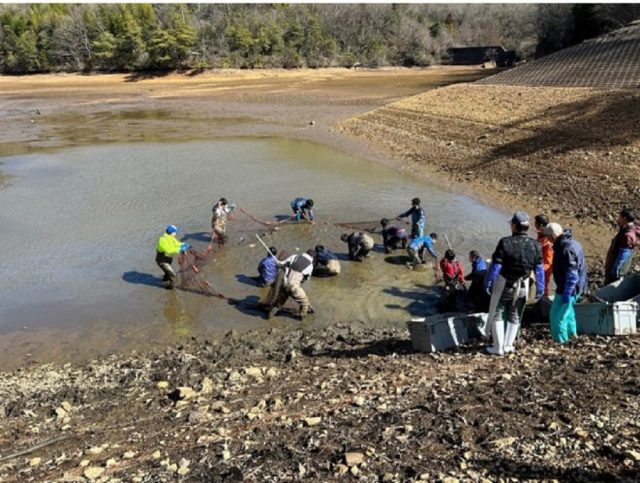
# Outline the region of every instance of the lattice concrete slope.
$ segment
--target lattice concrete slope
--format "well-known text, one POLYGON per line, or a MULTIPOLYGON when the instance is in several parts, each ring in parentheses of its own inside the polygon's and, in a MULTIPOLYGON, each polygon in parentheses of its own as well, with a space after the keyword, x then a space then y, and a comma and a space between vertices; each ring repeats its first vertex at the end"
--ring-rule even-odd
POLYGON ((492 85, 511 85, 534 86, 614 88, 640 88, 640 22, 635 22, 630 26, 549 55, 539 59, 478 81, 477 84, 492 85))

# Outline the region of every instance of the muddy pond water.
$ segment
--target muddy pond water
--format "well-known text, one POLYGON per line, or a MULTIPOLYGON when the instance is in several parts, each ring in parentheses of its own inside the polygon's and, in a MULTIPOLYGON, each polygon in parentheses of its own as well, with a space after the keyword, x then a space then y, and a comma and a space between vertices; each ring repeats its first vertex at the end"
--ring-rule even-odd
MULTIPOLYGON (((359 226, 374 228, 381 217, 392 217, 407 209, 412 197, 419 196, 427 213, 427 232, 446 233, 468 271, 467 253, 474 248, 489 256, 499 237, 508 234, 507 214, 465 196, 456 194, 381 165, 348 156, 322 145, 283 138, 241 138, 175 143, 108 144, 2 158, 4 171, 11 175, 11 182, 0 191, 0 220, 3 257, 0 284, 0 364, 4 369, 31 360, 79 360, 114 351, 164 344, 193 335, 215 335, 230 330, 274 326, 286 328, 300 323, 286 315, 269 321, 251 306, 265 293, 250 281, 264 252, 253 235, 265 233, 262 227, 237 211, 228 228, 230 242, 201 273, 223 294, 245 301, 236 307, 222 300, 188 292, 164 290, 160 284, 160 271, 154 261, 156 240, 170 222, 180 228, 179 236, 201 251, 209 238, 211 205, 223 195, 259 219, 270 220, 289 214, 289 201, 299 195, 314 198, 318 220, 328 223, 288 225, 265 237, 266 242, 291 253, 323 244, 342 258, 342 275, 333 279, 312 279, 305 287, 317 311, 303 323, 317 325, 345 322, 373 325, 403 324, 411 315, 428 313, 434 309, 433 270, 407 271, 403 250, 388 256, 378 246, 364 264, 346 261, 346 245, 338 238, 345 229, 333 224, 372 221, 359 226)), ((446 247, 442 236, 436 249, 441 255, 446 247)))

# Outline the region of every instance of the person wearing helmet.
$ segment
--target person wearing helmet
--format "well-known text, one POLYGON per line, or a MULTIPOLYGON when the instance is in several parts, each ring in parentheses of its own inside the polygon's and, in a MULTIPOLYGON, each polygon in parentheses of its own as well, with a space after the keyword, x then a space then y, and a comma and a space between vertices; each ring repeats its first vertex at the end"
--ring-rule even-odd
POLYGON ((361 262, 367 257, 374 244, 372 237, 362 232, 354 232, 350 234, 345 233, 341 235, 341 241, 348 243, 349 259, 351 260, 361 262))
POLYGON ((174 289, 177 281, 177 276, 172 267, 173 256, 187 251, 190 247, 187 243, 182 243, 176 238, 178 230, 175 225, 170 225, 166 228, 165 232, 159 239, 156 246, 156 262, 164 274, 162 281, 167 283, 165 286, 166 289, 174 289))
POLYGON ((290 204, 291 208, 293 212, 292 218, 297 221, 301 221, 303 219, 311 223, 314 223, 315 218, 313 210, 314 200, 301 197, 296 197, 290 204))
POLYGON ((411 200, 412 205, 410 209, 400 215, 395 219, 399 220, 406 217, 411 216, 411 238, 414 239, 423 236, 426 222, 426 215, 421 206, 421 200, 416 197, 411 200))
POLYGON ((398 225, 390 225, 388 218, 383 218, 380 222, 382 229, 383 242, 385 253, 389 254, 393 250, 397 249, 399 244, 405 250, 410 238, 406 230, 398 225))
POLYGON ((229 204, 226 198, 222 197, 212 206, 212 217, 211 224, 213 232, 217 237, 219 244, 225 244, 227 239, 226 232, 226 224, 228 215, 235 209, 236 205, 234 204, 229 204))

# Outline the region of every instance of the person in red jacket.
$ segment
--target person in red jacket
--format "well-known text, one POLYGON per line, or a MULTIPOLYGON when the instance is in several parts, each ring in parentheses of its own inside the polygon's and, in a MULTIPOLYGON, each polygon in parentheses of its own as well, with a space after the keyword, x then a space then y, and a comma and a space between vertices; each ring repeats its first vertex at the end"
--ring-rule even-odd
POLYGON ((545 276, 545 283, 544 296, 549 296, 549 286, 553 269, 552 265, 553 259, 553 245, 549 238, 544 233, 545 228, 549 225, 549 221, 546 215, 539 214, 534 218, 534 222, 537 233, 537 239, 541 246, 543 264, 543 268, 545 276))
POLYGON ((445 287, 440 303, 440 311, 447 311, 455 310, 457 303, 457 295, 459 290, 466 290, 464 274, 464 270, 460 261, 456 259, 456 254, 452 249, 448 249, 440 262, 440 266, 445 287))

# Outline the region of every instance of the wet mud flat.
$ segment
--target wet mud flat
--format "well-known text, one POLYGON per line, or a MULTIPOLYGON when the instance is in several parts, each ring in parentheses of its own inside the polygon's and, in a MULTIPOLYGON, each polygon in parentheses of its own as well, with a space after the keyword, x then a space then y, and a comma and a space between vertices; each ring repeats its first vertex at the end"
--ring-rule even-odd
POLYGON ((546 327, 526 327, 516 353, 501 359, 483 355, 481 342, 456 352, 431 355, 412 353, 406 329, 372 329, 350 323, 323 329, 230 333, 219 341, 195 340, 165 350, 110 357, 84 365, 47 366, 0 376, 0 480, 9 481, 77 480, 184 481, 326 481, 351 479, 362 481, 495 481, 499 478, 533 481, 636 481, 640 478, 638 361, 640 354, 640 337, 583 337, 565 347, 550 345, 546 327))

